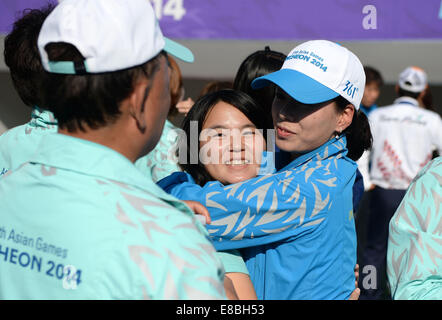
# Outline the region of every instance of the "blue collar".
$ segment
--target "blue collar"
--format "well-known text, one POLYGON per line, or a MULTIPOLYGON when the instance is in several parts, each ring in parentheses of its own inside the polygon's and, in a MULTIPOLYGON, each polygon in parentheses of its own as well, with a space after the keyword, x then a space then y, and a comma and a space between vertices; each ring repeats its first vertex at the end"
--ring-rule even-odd
POLYGON ((301 155, 279 171, 284 171, 292 169, 316 157, 316 161, 321 161, 327 158, 338 155, 340 152, 344 157, 348 151, 346 147, 347 142, 345 134, 340 135, 342 136, 332 138, 332 139, 325 143, 321 146, 305 154, 301 155))

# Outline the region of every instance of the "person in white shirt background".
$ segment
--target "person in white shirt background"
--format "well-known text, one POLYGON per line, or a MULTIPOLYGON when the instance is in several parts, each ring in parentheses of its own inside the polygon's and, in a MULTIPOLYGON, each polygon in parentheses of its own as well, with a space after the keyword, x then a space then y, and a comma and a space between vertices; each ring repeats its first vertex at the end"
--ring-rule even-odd
POLYGON ((365 190, 371 190, 371 194, 366 229, 366 243, 360 263, 362 271, 367 266, 373 267, 376 274, 376 281, 367 286, 363 275, 360 279, 361 294, 360 299, 389 299, 389 294, 386 288, 386 273, 385 269, 389 222, 401 201, 409 185, 418 172, 432 159, 434 150, 442 154, 442 121, 440 116, 436 113, 419 106, 425 90, 428 86, 426 72, 419 67, 407 67, 400 75, 396 90, 398 97, 392 105, 376 109, 368 116, 373 137, 373 146, 371 152, 367 153, 365 157, 360 159, 359 164, 364 180, 365 190))

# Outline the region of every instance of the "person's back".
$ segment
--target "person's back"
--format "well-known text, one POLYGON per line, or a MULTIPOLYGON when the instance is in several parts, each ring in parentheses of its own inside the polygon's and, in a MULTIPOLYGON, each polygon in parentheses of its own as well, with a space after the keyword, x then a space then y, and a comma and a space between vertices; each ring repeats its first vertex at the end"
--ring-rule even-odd
POLYGON ((15 88, 22 102, 33 109, 30 122, 26 124, 13 128, 3 133, 0 137, 0 177, 8 171, 17 167, 28 160, 29 156, 36 152, 36 148, 43 136, 48 133, 52 133, 57 131, 57 122, 51 112, 43 109, 43 100, 41 96, 39 87, 43 81, 44 75, 44 70, 39 58, 37 43, 38 33, 45 19, 53 9, 52 4, 44 8, 25 11, 23 16, 15 22, 12 31, 5 37, 5 45, 4 56, 6 65, 9 67, 11 77, 15 88))
POLYGON ((164 194, 146 174, 142 174, 133 164, 139 157, 153 149, 160 136, 170 103, 166 51, 186 61, 194 58, 189 50, 163 37, 150 4, 143 0, 133 0, 129 3, 122 0, 65 0, 58 5, 45 20, 38 39, 38 44, 43 66, 48 74, 42 87, 44 99, 58 121, 58 133, 44 135, 37 152, 18 168, 10 171, 0 181, 0 209, 2 220, 0 231, 0 299, 141 299, 182 299, 225 298, 223 286, 223 268, 201 225, 196 222, 192 211, 181 202, 164 194), (115 35, 110 43, 102 34, 110 32, 115 35), (120 26, 113 21, 124 21, 120 26), (91 16, 85 17, 86 10, 91 16))
POLYGON ((440 240, 442 235, 442 211, 440 207, 442 200, 442 157, 437 157, 425 166, 414 179, 398 209, 390 221, 389 228, 390 232, 388 245, 387 264, 388 277, 393 299, 398 300, 408 299, 413 300, 442 300, 442 244, 440 240))
POLYGON ((397 99, 393 105, 383 107, 373 111, 370 115, 369 118, 373 136, 373 147, 371 153, 371 165, 370 176, 372 183, 386 189, 406 189, 416 174, 432 159, 432 155, 435 147, 442 152, 442 122, 440 116, 436 113, 419 107, 415 99, 408 97, 402 97, 397 99))
POLYGON ((40 155, 35 156, 18 170, 6 175, 0 186, 2 220, 4 232, 0 240, 0 298, 5 299, 131 299, 219 298, 223 297, 223 286, 216 287, 217 274, 207 267, 213 260, 214 251, 205 239, 205 230, 200 226, 196 227, 193 215, 184 205, 165 193, 136 169, 130 161, 111 149, 93 143, 59 134, 43 137, 40 155), (8 193, 9 187, 21 192, 14 197, 8 193), (184 277, 179 273, 189 268, 193 270, 184 277))

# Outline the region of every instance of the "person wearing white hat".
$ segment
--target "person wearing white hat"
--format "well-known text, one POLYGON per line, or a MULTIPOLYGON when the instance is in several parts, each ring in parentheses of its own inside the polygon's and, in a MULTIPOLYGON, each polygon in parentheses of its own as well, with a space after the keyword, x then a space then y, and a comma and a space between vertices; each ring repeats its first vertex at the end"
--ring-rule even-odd
MULTIPOLYGON (((423 167, 432 159, 433 151, 437 150, 441 155, 442 149, 442 120, 438 114, 420 107, 418 101, 428 85, 426 72, 419 67, 411 66, 400 73, 396 90, 399 96, 392 105, 379 108, 370 113, 369 120, 373 136, 373 148, 361 161, 361 172, 365 173, 364 180, 370 187, 370 212, 366 227, 367 241, 362 253, 361 267, 363 271, 365 266, 375 266, 377 278, 376 285, 365 286, 361 285, 361 299, 375 299, 390 298, 386 285, 386 259, 389 221, 395 212, 412 180, 423 167)), ((364 282, 364 277, 361 277, 360 281, 364 282)))
POLYGON ((362 64, 354 54, 344 47, 326 40, 315 40, 300 44, 290 52, 280 70, 258 78, 252 82, 252 87, 261 88, 273 82, 278 87, 272 107, 273 124, 277 132, 276 143, 279 148, 291 154, 291 162, 276 173, 262 176, 225 186, 220 181, 211 181, 203 185, 196 192, 194 183, 186 182, 180 184, 164 186, 173 194, 181 194, 181 199, 199 201, 209 209, 212 222, 206 226, 217 250, 240 249, 246 262, 258 299, 349 299, 355 289, 356 237, 353 215, 353 188, 357 166, 355 162, 365 150, 371 146, 371 137, 367 118, 359 109, 364 90, 365 76, 362 64))
POLYGON ((153 149, 159 138, 168 112, 170 101, 166 52, 186 61, 193 61, 193 55, 189 50, 163 37, 151 6, 147 0, 63 0, 47 17, 39 33, 38 44, 43 66, 48 73, 43 88, 44 101, 58 120, 58 132, 42 137, 38 152, 19 168, 6 172, 0 183, 1 212, 0 241, 0 299, 225 299, 222 265, 207 237, 207 232, 187 205, 165 193, 148 177, 135 168, 133 161, 153 149))

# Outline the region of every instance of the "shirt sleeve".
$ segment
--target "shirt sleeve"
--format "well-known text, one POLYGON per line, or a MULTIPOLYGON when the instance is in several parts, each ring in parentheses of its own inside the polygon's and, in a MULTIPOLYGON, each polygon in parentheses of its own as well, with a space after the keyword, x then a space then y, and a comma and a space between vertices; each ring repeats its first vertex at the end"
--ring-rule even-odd
POLYGON ((209 210, 212 221, 211 225, 206 225, 216 250, 228 250, 267 244, 298 236, 310 232, 320 224, 325 218, 325 214, 332 204, 338 184, 337 178, 325 170, 305 166, 303 171, 295 172, 290 170, 275 174, 260 177, 224 187, 220 182, 212 182, 205 185, 201 191, 202 202, 209 210))
POLYGON ((164 178, 157 182, 157 185, 163 189, 164 191, 181 200, 190 200, 197 201, 202 203, 202 199, 201 195, 202 187, 195 183, 194 179, 192 178, 190 174, 183 172, 174 172, 174 173, 164 178))
POLYGON ((398 209, 390 222, 387 261, 387 272, 393 299, 411 299, 415 300, 428 299, 440 299, 442 295, 442 219, 440 207, 442 200, 442 158, 438 157, 420 172, 412 183, 398 209))
POLYGON ((221 261, 224 267, 225 273, 243 273, 249 275, 249 273, 245 263, 239 251, 237 250, 232 250, 228 251, 218 251, 217 254, 221 261))

